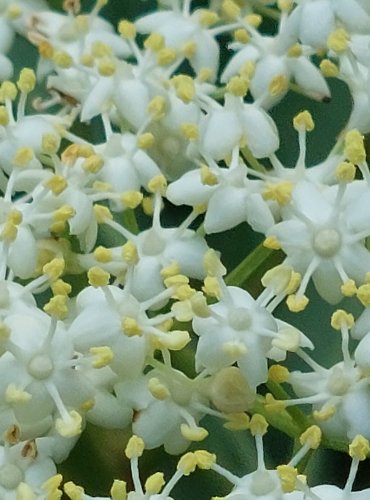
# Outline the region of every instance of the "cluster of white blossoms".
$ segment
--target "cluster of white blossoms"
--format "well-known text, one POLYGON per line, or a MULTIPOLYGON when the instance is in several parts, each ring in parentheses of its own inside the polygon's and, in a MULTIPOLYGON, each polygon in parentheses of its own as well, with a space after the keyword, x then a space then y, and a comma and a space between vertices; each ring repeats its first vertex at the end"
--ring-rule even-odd
MULTIPOLYGON (((65 0, 60 11, 51 10, 45 0, 0 0, 0 500, 59 500, 64 494, 71 499, 170 500, 177 498, 177 483, 198 468, 204 476, 217 473, 230 483, 229 493, 214 491, 213 499, 308 500, 364 500, 370 498, 370 488, 357 491, 353 484, 359 465, 370 453, 370 177, 363 134, 370 132, 370 3, 366 0, 193 0, 158 0, 157 11, 112 25, 103 16, 107 0, 97 0, 89 12, 82 11, 79 0, 65 0), (352 98, 351 114, 328 155, 313 166, 306 161, 306 138, 316 125, 311 113, 304 109, 292 118, 300 150, 295 165, 286 165, 279 151, 281 133, 269 111, 292 90, 325 104, 332 98, 328 78, 344 81, 352 98), (131 438, 122 444, 133 477, 116 479, 106 496, 97 496, 58 473, 59 464, 67 459, 85 427, 91 424, 105 429, 122 430, 131 438), (309 313, 311 293, 330 306, 341 304, 332 314, 331 327, 341 334, 341 348, 332 367, 316 362, 317 337, 280 318, 282 311, 309 313), (257 470, 238 478, 213 452, 209 416, 231 433, 249 430, 255 440, 257 470), (318 483, 303 471, 319 445, 348 452, 352 460, 344 487, 318 483), (234 269, 224 268, 222 252, 212 246, 207 235, 229 231, 244 222, 264 241, 234 269), (182 455, 172 477, 156 471, 142 485, 138 459, 149 449, 161 447, 170 455, 182 455), (292 459, 271 469, 265 464, 263 438, 270 425, 295 443, 292 459), (38 65, 14 70, 9 51, 15 54, 20 35, 38 50, 38 65), (276 253, 275 265, 263 273, 261 292, 252 277, 276 253), (290 370, 290 358, 305 368, 290 370), (172 222, 179 205, 180 222, 172 222)), ((323 323, 322 342, 330 343, 323 323)))

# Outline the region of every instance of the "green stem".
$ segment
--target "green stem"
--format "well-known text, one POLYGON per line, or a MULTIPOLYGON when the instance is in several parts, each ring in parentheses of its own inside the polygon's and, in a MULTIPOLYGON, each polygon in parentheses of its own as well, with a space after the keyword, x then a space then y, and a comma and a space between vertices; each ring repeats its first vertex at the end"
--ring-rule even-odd
POLYGON ((283 254, 264 247, 262 243, 261 243, 235 268, 228 274, 225 280, 226 284, 230 286, 242 286, 246 282, 272 258, 280 261, 283 254))
MULTIPOLYGON (((301 411, 298 407, 294 406, 286 407, 286 410, 291 416, 295 422, 300 428, 302 432, 310 426, 312 422, 310 420, 305 413, 301 411)), ((271 393, 275 399, 280 400, 289 400, 290 398, 289 394, 281 387, 281 385, 271 381, 266 384, 271 393)))
POLYGON ((126 209, 123 213, 123 220, 122 220, 124 227, 125 227, 134 234, 138 234, 140 231, 140 229, 137 222, 135 212, 133 209, 126 209))
POLYGON ((267 410, 264 404, 264 400, 263 396, 258 396, 251 411, 253 414, 257 413, 263 415, 271 426, 279 430, 290 437, 296 439, 301 433, 301 429, 292 418, 288 412, 284 410, 283 411, 275 412, 267 410))
POLYGON ((261 5, 257 2, 253 2, 253 6, 254 10, 260 14, 270 18, 274 20, 279 21, 281 16, 280 12, 278 10, 264 6, 261 5))
POLYGON ((262 173, 266 173, 267 171, 265 167, 255 158, 250 150, 247 146, 245 146, 240 150, 241 152, 243 157, 249 164, 253 169, 257 171, 262 173))

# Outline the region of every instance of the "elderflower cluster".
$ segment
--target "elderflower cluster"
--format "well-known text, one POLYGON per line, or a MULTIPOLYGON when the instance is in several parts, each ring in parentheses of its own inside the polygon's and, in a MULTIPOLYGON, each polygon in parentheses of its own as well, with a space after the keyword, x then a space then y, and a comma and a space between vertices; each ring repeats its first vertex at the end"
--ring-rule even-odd
MULTIPOLYGON (((124 1, 116 25, 106 19, 108 0, 96 0, 89 11, 79 0, 63 0, 58 11, 43 0, 0 0, 0 500, 90 500, 180 500, 187 497, 182 485, 194 479, 193 499, 207 500, 196 481, 197 474, 212 487, 212 500, 364 500, 370 497, 370 484, 355 485, 359 465, 370 453, 370 180, 366 136, 370 131, 370 9, 368 0, 158 0, 156 10, 127 19, 124 1), (107 491, 89 491, 68 473, 69 456, 86 428, 121 436, 119 460, 128 466, 107 491), (350 111, 334 142, 322 136, 328 153, 310 161, 316 109, 326 108, 339 81, 350 97, 350 111), (323 447, 347 453, 351 460, 341 485, 316 477, 308 465, 323 447), (289 99, 294 91, 304 103, 286 125, 294 129, 298 151, 294 165, 286 161, 281 146, 286 139, 276 117, 277 108, 290 113, 289 99), (167 464, 155 464, 167 472, 142 471, 146 451, 163 447, 163 456, 179 455, 172 474, 167 464), (244 464, 242 477, 233 472, 221 450, 236 454, 239 448, 256 457, 256 467, 244 464), (226 267, 228 237, 240 229, 247 234, 238 244, 243 261, 226 267), (268 458, 269 427, 295 451, 268 458), (331 324, 320 318, 319 335, 300 319, 331 310, 331 324), (26 46, 37 54, 36 64, 18 68, 17 51, 26 46), (262 241, 251 253, 244 249, 246 240, 262 241), (332 359, 323 363, 320 351, 329 345, 332 359), (227 244, 219 245, 213 234, 220 232, 227 244)), ((97 435, 95 447, 106 446, 97 435)))

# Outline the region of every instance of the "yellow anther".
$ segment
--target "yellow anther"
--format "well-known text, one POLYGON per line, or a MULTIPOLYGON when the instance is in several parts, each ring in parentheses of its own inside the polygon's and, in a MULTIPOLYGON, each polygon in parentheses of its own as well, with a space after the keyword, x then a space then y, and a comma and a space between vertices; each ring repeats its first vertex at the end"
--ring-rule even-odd
POLYGON ((198 72, 197 76, 197 80, 200 82, 206 82, 212 79, 214 72, 211 68, 206 67, 202 67, 198 72))
POLYGON ((250 424, 250 431, 254 437, 255 436, 258 435, 262 436, 266 433, 268 428, 268 424, 264 416, 256 413, 251 417, 250 424))
POLYGON ((97 69, 99 74, 104 77, 108 77, 112 76, 116 72, 117 66, 117 64, 115 60, 111 57, 104 57, 99 60, 99 61, 97 65, 97 69))
POLYGON ((61 279, 58 279, 50 285, 53 293, 53 295, 63 295, 67 296, 71 293, 72 289, 72 286, 61 279))
POLYGON ((77 411, 73 410, 69 412, 69 418, 64 417, 64 419, 58 418, 55 423, 55 427, 58 433, 63 437, 73 437, 81 434, 82 430, 82 417, 77 411))
POLYGON ((242 357, 248 352, 247 348, 244 343, 237 341, 230 341, 222 344, 222 352, 231 357, 231 358, 238 359, 242 357))
POLYGON ((73 64, 73 60, 71 56, 71 55, 64 51, 59 50, 61 51, 55 51, 53 55, 52 59, 55 65, 62 69, 66 69, 71 68, 73 64))
POLYGON ((63 192, 66 188, 68 184, 66 178, 60 175, 53 175, 53 176, 48 179, 48 180, 44 182, 44 186, 51 190, 54 195, 58 195, 63 192))
POLYGON ((168 389, 164 384, 160 382, 158 378, 154 377, 153 377, 149 379, 148 384, 148 389, 154 398, 155 398, 159 400, 163 400, 168 399, 171 395, 170 391, 168 389))
POLYGON ((314 129, 315 125, 312 116, 309 111, 305 110, 306 111, 301 112, 295 116, 293 120, 293 124, 294 128, 298 131, 304 130, 307 131, 311 131, 314 129))
POLYGON ((35 87, 36 83, 36 76, 34 70, 30 68, 23 68, 20 73, 19 78, 17 82, 17 85, 20 91, 27 94, 33 91, 35 87))
POLYGON ((145 447, 145 445, 143 439, 135 435, 133 435, 129 440, 125 449, 125 454, 128 459, 137 458, 139 458, 143 454, 145 447))
POLYGON ((36 500, 36 496, 32 488, 28 484, 24 482, 20 482, 16 489, 16 500, 36 500))
POLYGON ((204 285, 202 289, 206 295, 220 299, 221 297, 221 289, 218 278, 216 277, 211 276, 207 276, 204 281, 204 285))
POLYGON ((302 278, 301 274, 297 272, 293 271, 291 274, 290 280, 288 285, 286 289, 286 294, 293 294, 298 288, 301 282, 302 278))
POLYGON ((34 152, 32 148, 28 147, 20 147, 22 148, 18 148, 12 162, 13 165, 19 167, 26 167, 31 161, 34 157, 34 152))
POLYGON ((122 202, 127 208, 134 209, 138 207, 141 203, 143 199, 143 195, 141 192, 137 191, 125 191, 120 197, 120 198, 122 202))
POLYGON ((245 413, 228 413, 226 416, 228 420, 228 421, 223 424, 223 427, 229 430, 236 431, 246 430, 249 429, 250 420, 249 416, 245 413))
POLYGON ((317 410, 313 411, 313 415, 314 419, 320 422, 326 421, 330 419, 336 412, 336 407, 332 405, 324 407, 320 410, 317 410))
POLYGON ((9 5, 6 12, 6 16, 11 20, 14 20, 18 18, 22 15, 22 10, 20 6, 14 3, 9 5))
POLYGON ((118 31, 121 36, 126 39, 131 40, 135 39, 136 35, 136 29, 135 24, 127 20, 121 20, 118 25, 118 31))
POLYGON ((352 182, 355 178, 356 172, 356 168, 353 163, 349 162, 341 162, 336 168, 335 173, 337 181, 343 183, 347 183, 352 182))
POLYGON ((104 159, 101 155, 93 154, 84 160, 82 164, 82 168, 87 172, 95 174, 96 173, 100 171, 104 164, 104 159))
POLYGON ((221 262, 219 254, 213 249, 208 249, 203 258, 203 264, 208 276, 222 276, 226 274, 226 269, 221 262))
POLYGON ((207 27, 208 27, 218 22, 219 18, 218 14, 215 12, 211 10, 205 9, 203 9, 199 11, 199 21, 202 26, 207 27))
POLYGON ((50 493, 56 490, 61 485, 63 478, 64 477, 60 474, 55 474, 43 483, 41 487, 46 492, 50 493))
POLYGON ((301 444, 303 445, 307 445, 310 449, 316 449, 319 447, 321 440, 322 436, 322 432, 320 428, 316 425, 313 425, 308 428, 301 434, 299 439, 301 444))
POLYGON ((273 395, 271 393, 267 393, 265 397, 264 406, 267 411, 273 414, 277 413, 281 413, 286 407, 286 402, 283 400, 279 400, 275 399, 273 395))
POLYGON ((13 82, 9 81, 4 81, 1 85, 0 90, 0 94, 2 99, 4 100, 8 99, 12 101, 16 99, 18 92, 16 85, 13 82))
POLYGON ((93 186, 94 189, 101 192, 108 192, 112 190, 112 187, 110 183, 99 181, 94 181, 93 186))
POLYGON ((42 271, 51 281, 55 281, 56 280, 63 274, 65 267, 65 262, 63 258, 55 258, 43 266, 42 271))
POLYGON ((173 351, 179 351, 183 349, 191 340, 190 336, 188 332, 184 330, 174 330, 169 332, 165 335, 160 337, 161 338, 156 337, 156 348, 160 349, 164 348, 173 351))
MULTIPOLYGON (((181 271, 178 262, 174 261, 176 262, 173 262, 169 265, 165 267, 160 271, 161 277, 165 280, 168 278, 178 275, 180 275, 181 271)), ((184 282, 186 283, 189 282, 185 280, 184 282)), ((168 286, 172 286, 171 284, 168 286)))
POLYGON ((350 38, 348 32, 343 28, 339 28, 332 32, 329 36, 327 42, 328 48, 333 51, 337 53, 341 53, 347 50, 350 38))
POLYGON ((110 274, 99 267, 95 266, 92 266, 88 271, 87 275, 89 284, 94 287, 98 287, 105 286, 109 284, 110 276, 110 274))
POLYGON ((255 28, 258 28, 261 24, 263 19, 261 15, 257 14, 250 14, 244 17, 244 21, 251 26, 255 28))
POLYGON ((346 297, 351 297, 357 294, 357 289, 356 284, 354 280, 349 279, 344 283, 341 286, 341 293, 346 297))
POLYGON ((233 34, 234 40, 240 43, 247 44, 250 40, 250 36, 246 30, 241 28, 236 30, 235 30, 233 34))
POLYGON ((144 47, 153 51, 153 52, 157 52, 164 48, 165 44, 165 42, 164 38, 160 33, 154 32, 148 36, 144 42, 144 47))
POLYGON ((244 77, 249 80, 253 77, 255 70, 256 66, 255 62, 251 61, 246 61, 241 67, 239 71, 240 75, 244 77))
POLYGON ((17 226, 18 225, 22 222, 23 218, 23 213, 16 209, 13 209, 8 213, 7 218, 7 222, 9 222, 17 226))
POLYGON ((114 480, 111 488, 110 493, 112 500, 126 500, 127 498, 127 493, 126 482, 121 480, 114 480))
POLYGON ((31 400, 32 396, 31 394, 19 388, 14 384, 9 384, 6 389, 5 392, 5 401, 8 403, 25 403, 31 400))
POLYGON ((210 168, 206 165, 202 164, 199 171, 202 184, 210 186, 217 185, 218 183, 218 179, 216 174, 212 172, 210 168))
POLYGON ((279 250, 281 249, 281 245, 277 238, 274 236, 268 236, 263 242, 263 246, 266 248, 273 250, 279 250))
POLYGON ((108 58, 113 56, 113 51, 111 47, 107 44, 101 41, 95 41, 92 46, 91 49, 91 55, 95 58, 108 58))
POLYGON ((294 0, 278 0, 277 4, 280 11, 283 12, 288 12, 292 9, 294 4, 294 0))
POLYGON ((177 286, 174 293, 173 292, 172 298, 174 298, 180 301, 184 301, 190 299, 196 292, 197 291, 188 284, 182 284, 184 285, 177 286))
POLYGON ((339 69, 336 64, 335 64, 331 61, 328 59, 323 59, 320 64, 320 70, 324 77, 331 78, 337 77, 339 73, 339 69))
POLYGON ((357 294, 356 292, 357 297, 360 301, 365 307, 370 307, 370 283, 365 283, 367 284, 361 285, 357 290, 357 294))
POLYGON ((137 248, 135 244, 131 241, 127 241, 122 247, 122 256, 126 263, 132 265, 136 265, 139 260, 139 258, 137 248))
POLYGON ((92 354, 94 358, 93 363, 92 361, 92 366, 97 369, 102 368, 110 364, 113 358, 114 358, 114 354, 111 348, 107 346, 97 346, 95 347, 91 347, 89 350, 90 354, 92 354))
POLYGON ((285 493, 289 493, 294 491, 295 489, 298 472, 296 468, 288 465, 279 465, 276 469, 281 482, 282 489, 285 493))
POLYGON ((200 427, 192 427, 187 424, 183 423, 180 428, 181 433, 184 438, 190 441, 197 442, 204 440, 208 435, 208 431, 204 428, 200 427))
POLYGON ((128 317, 124 317, 121 321, 121 326, 123 333, 129 337, 142 335, 142 330, 140 326, 135 318, 130 317, 126 316, 128 317))
POLYGON ((7 110, 5 106, 0 106, 0 125, 4 126, 8 125, 9 121, 9 115, 7 110))
POLYGON ((193 313, 197 316, 204 318, 209 317, 211 312, 208 306, 207 301, 205 297, 202 293, 203 292, 195 292, 197 293, 193 294, 190 300, 193 313))
POLYGON ((232 0, 224 0, 222 4, 222 12, 224 16, 231 20, 235 20, 239 18, 240 16, 240 7, 232 0))
POLYGON ((194 453, 195 457, 197 461, 197 467, 201 469, 208 470, 212 468, 212 465, 216 463, 216 455, 205 450, 196 450, 194 453))
POLYGON ((67 496, 72 500, 83 500, 84 494, 84 489, 81 487, 76 485, 71 481, 70 481, 64 484, 64 491, 67 496))
POLYGON ((166 191, 167 185, 167 181, 165 177, 161 174, 159 174, 151 179, 148 184, 147 188, 149 192, 153 193, 157 193, 158 192, 163 195, 166 191))
POLYGON ((346 133, 345 138, 345 142, 344 153, 347 159, 354 164, 359 164, 363 163, 366 159, 366 152, 364 144, 364 138, 361 134, 356 128, 346 133))
POLYGON ((195 87, 193 79, 190 76, 181 74, 182 75, 177 75, 172 78, 171 82, 174 86, 177 97, 182 100, 186 104, 191 102, 194 98, 195 94, 195 87))
POLYGON ((67 298, 69 298, 65 295, 55 295, 44 305, 43 310, 48 314, 58 319, 63 319, 68 315, 67 298))
POLYGON ((269 368, 268 373, 269 380, 276 383, 280 384, 288 381, 289 377, 289 370, 284 366, 278 364, 274 364, 269 368))
POLYGON ((17 425, 13 424, 8 428, 4 431, 3 438, 6 443, 13 445, 19 443, 19 442, 21 438, 21 431, 19 427, 17 425))
POLYGON ((73 217, 74 217, 76 212, 74 208, 68 205, 64 205, 59 208, 53 212, 52 217, 53 221, 56 222, 65 222, 73 217))
POLYGON ((149 132, 148 132, 141 134, 137 139, 137 144, 138 148, 143 149, 147 149, 151 148, 154 144, 155 142, 155 138, 153 134, 149 132))
POLYGON ((289 80, 286 75, 282 74, 273 77, 270 82, 268 87, 269 93, 272 97, 276 97, 288 91, 289 86, 289 80))
POLYGON ((11 222, 6 222, 3 226, 2 230, 0 234, 0 240, 10 242, 12 242, 16 240, 18 234, 18 230, 16 225, 11 222))
POLYGON ((149 102, 148 107, 148 111, 151 116, 152 116, 153 120, 158 120, 162 119, 165 115, 167 107, 165 97, 157 95, 159 96, 156 96, 149 102))
POLYGON ((186 476, 190 475, 195 469, 197 465, 197 460, 195 454, 192 452, 188 452, 182 456, 178 462, 177 467, 177 469, 183 473, 186 476))
POLYGON ((145 214, 149 216, 153 215, 154 209, 154 201, 153 196, 145 196, 143 199, 142 203, 142 207, 145 214))
POLYGON ((96 403, 95 399, 87 399, 89 400, 85 400, 80 406, 79 409, 84 412, 88 412, 89 411, 94 407, 96 403))
POLYGON ((102 246, 98 246, 94 251, 94 256, 97 261, 101 263, 107 263, 112 261, 112 251, 109 249, 102 246))
POLYGON ((340 309, 339 309, 332 314, 331 319, 331 325, 333 329, 340 330, 344 327, 348 328, 352 328, 354 324, 354 318, 352 314, 340 309))
POLYGON ((309 298, 304 295, 299 295, 299 296, 292 294, 287 297, 286 303, 288 307, 288 309, 292 312, 300 312, 304 310, 309 302, 309 298))
POLYGON ((282 329, 278 333, 278 337, 273 338, 272 343, 273 346, 279 349, 290 352, 296 352, 300 345, 300 335, 298 330, 293 327, 287 327, 282 329))
POLYGON ((104 223, 108 220, 112 220, 113 216, 109 209, 103 205, 95 204, 94 207, 94 213, 98 224, 104 223))
POLYGON ((148 477, 145 483, 144 489, 146 494, 153 495, 159 494, 161 490, 165 483, 164 477, 163 473, 159 472, 157 472, 148 477))
POLYGON ((0 340, 7 340, 10 336, 10 334, 11 332, 9 327, 1 321, 0 322, 0 340))
MULTIPOLYGON (((189 59, 193 57, 196 53, 197 49, 197 44, 193 41, 187 41, 182 45, 181 50, 184 56, 189 59)), ((206 81, 210 78, 208 78, 204 81, 206 81)), ((199 79, 199 75, 198 73, 198 77, 199 79)))
POLYGON ((161 49, 156 53, 156 61, 158 65, 162 66, 166 66, 172 64, 176 59, 177 54, 176 53, 175 49, 167 47, 165 47, 161 49))
POLYGON ((198 139, 199 137, 199 129, 197 125, 193 123, 181 123, 180 128, 181 132, 186 139, 193 141, 198 139))
POLYGON ((85 53, 80 55, 79 60, 80 64, 86 67, 92 68, 94 65, 94 57, 90 54, 85 53))
POLYGON ((76 29, 79 33, 84 34, 88 33, 90 26, 89 16, 85 15, 77 15, 74 20, 74 24, 76 29))
POLYGON ((54 55, 54 49, 52 45, 46 40, 42 40, 37 46, 40 56, 46 59, 52 59, 54 55))
POLYGON ((370 451, 370 446, 369 442, 364 436, 360 435, 356 435, 352 441, 349 446, 349 455, 354 459, 358 459, 356 460, 362 461, 366 459, 370 451))
POLYGON ((301 56, 302 54, 302 46, 298 43, 296 43, 288 49, 287 53, 288 57, 297 58, 301 56))
POLYGON ((284 206, 288 204, 291 200, 292 193, 294 188, 294 184, 290 181, 284 181, 274 184, 268 184, 262 194, 263 198, 266 200, 272 200, 277 202, 280 206, 284 206))
POLYGON ((234 95, 239 97, 243 97, 247 94, 249 87, 249 81, 246 77, 237 75, 232 77, 229 81, 226 86, 226 91, 234 95))
POLYGON ((42 151, 47 154, 53 154, 57 152, 60 146, 60 137, 54 134, 50 133, 47 133, 42 136, 42 151))

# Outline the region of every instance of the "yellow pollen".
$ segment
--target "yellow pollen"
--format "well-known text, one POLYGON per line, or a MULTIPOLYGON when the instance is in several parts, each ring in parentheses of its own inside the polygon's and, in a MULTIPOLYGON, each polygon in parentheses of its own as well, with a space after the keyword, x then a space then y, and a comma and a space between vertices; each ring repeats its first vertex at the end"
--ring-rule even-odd
POLYGON ((213 249, 208 249, 203 258, 203 264, 206 271, 209 276, 221 276, 226 274, 226 269, 221 262, 219 254, 213 249))
POLYGON ((103 286, 107 286, 109 283, 110 278, 110 274, 99 267, 95 266, 92 266, 88 271, 87 275, 89 284, 95 288, 103 286))
POLYGON ((100 224, 104 223, 108 220, 112 220, 113 216, 109 209, 103 205, 95 204, 94 207, 94 213, 98 224, 100 224))
POLYGON ((51 284, 51 288, 54 295, 64 295, 66 296, 70 294, 72 290, 72 286, 61 279, 57 279, 56 281, 51 284))
POLYGON ((9 100, 14 101, 17 96, 18 93, 16 85, 13 82, 9 81, 4 81, 1 85, 0 90, 0 94, 2 99, 4 100, 8 99, 9 100))
POLYGON ((38 44, 38 51, 41 57, 43 57, 45 59, 52 59, 54 54, 54 50, 52 46, 48 41, 44 40, 38 44))
POLYGON ((160 272, 161 277, 165 280, 166 279, 180 274, 181 271, 180 268, 179 264, 175 261, 169 265, 163 268, 162 269, 160 272))
POLYGON ((16 225, 11 222, 6 222, 4 225, 0 234, 0 239, 4 241, 11 242, 15 241, 17 237, 18 233, 18 230, 16 225))
POLYGON ((82 164, 82 168, 87 172, 95 174, 96 173, 100 171, 104 164, 104 159, 101 155, 93 154, 84 160, 82 164))
POLYGON ((213 186, 218 184, 218 180, 217 175, 212 172, 208 165, 202 164, 200 168, 200 176, 202 184, 210 186, 213 186))
POLYGON ((277 238, 274 236, 268 236, 263 242, 263 246, 266 248, 273 250, 279 250, 281 249, 281 245, 277 238))
POLYGON ((314 450, 318 448, 320 444, 322 436, 322 432, 320 428, 316 425, 313 425, 308 428, 301 434, 299 439, 301 444, 309 446, 309 448, 314 450))
POLYGON ((157 52, 164 48, 165 44, 164 38, 161 34, 154 32, 148 36, 144 42, 144 47, 153 51, 153 52, 157 52))
MULTIPOLYGON (((195 55, 197 50, 197 46, 195 42, 193 41, 188 41, 184 43, 181 48, 181 51, 185 57, 189 59, 191 58, 195 55)), ((208 80, 208 79, 209 78, 205 79, 208 80)))
POLYGON ((93 363, 92 361, 92 366, 97 369, 102 368, 110 364, 110 363, 114 357, 114 354, 111 348, 107 346, 98 346, 96 347, 91 347, 89 350, 90 354, 92 354, 94 358, 93 363))
POLYGON ((257 28, 261 25, 262 21, 262 16, 258 14, 250 14, 244 17, 244 21, 251 26, 255 28, 257 28))
POLYGON ((226 86, 226 91, 238 97, 243 97, 247 94, 249 87, 249 80, 244 76, 240 76, 236 75, 238 76, 233 76, 229 81, 226 86))
POLYGON ((286 75, 280 74, 282 75, 277 75, 273 77, 268 86, 269 94, 273 97, 274 97, 278 96, 288 91, 289 85, 289 81, 286 75))
POLYGON ((278 0, 277 4, 280 11, 283 12, 288 12, 292 9, 294 4, 294 0, 278 0))
POLYGON ((160 472, 157 472, 148 477, 145 483, 144 489, 146 494, 153 495, 159 494, 161 490, 165 483, 164 476, 164 474, 160 472))
POLYGON ((131 40, 135 39, 136 35, 136 29, 135 24, 127 20, 121 20, 118 25, 118 31, 121 36, 126 39, 131 40))
POLYGON ((329 420, 336 412, 336 407, 332 405, 331 405, 315 411, 314 410, 313 415, 314 419, 320 422, 329 420))
POLYGON ((320 70, 324 77, 329 78, 333 78, 337 77, 339 73, 339 69, 335 63, 334 63, 328 59, 323 59, 320 64, 320 70))
POLYGON ((68 497, 72 500, 83 500, 84 493, 84 489, 81 487, 76 485, 71 481, 70 481, 64 484, 64 491, 68 497))
POLYGON ((268 424, 264 416, 256 413, 251 417, 250 424, 250 431, 254 437, 255 436, 258 435, 262 436, 266 433, 268 428, 268 424))
POLYGON ((269 368, 268 373, 269 380, 276 383, 280 384, 288 381, 289 377, 289 370, 285 367, 276 363, 269 368))
POLYGON ((296 115, 293 120, 293 124, 294 128, 298 131, 303 130, 308 131, 308 132, 313 130, 315 126, 312 116, 307 110, 304 111, 296 115))
POLYGON ((219 17, 216 12, 206 9, 202 9, 199 14, 199 21, 202 26, 207 27, 208 27, 218 22, 219 18, 219 17))
POLYGON ((354 459, 356 459, 360 461, 364 461, 367 457, 369 453, 370 449, 370 446, 369 442, 364 436, 360 435, 356 435, 354 439, 352 441, 349 446, 349 455, 354 459))
POLYGON ((162 66, 166 66, 172 64, 176 59, 177 54, 176 53, 175 49, 167 47, 165 47, 161 49, 156 53, 156 60, 158 65, 162 66))
POLYGON ((198 139, 199 137, 199 130, 197 125, 193 123, 181 123, 180 128, 181 132, 186 139, 193 141, 198 139))
POLYGON ((331 324, 332 328, 336 330, 340 330, 344 327, 348 328, 352 328, 354 324, 354 318, 352 314, 346 312, 346 311, 339 309, 332 314, 331 319, 331 324))
POLYGON ((133 435, 129 440, 125 449, 125 454, 128 459, 137 458, 139 458, 143 454, 145 446, 144 441, 139 437, 135 435, 133 435))
POLYGON ((251 61, 246 61, 241 67, 239 71, 240 75, 244 77, 249 80, 252 78, 255 72, 256 65, 255 62, 251 61))
POLYGON ((94 256, 97 261, 101 263, 107 263, 112 261, 112 251, 109 249, 102 246, 98 246, 94 251, 94 256))
POLYGON ((8 8, 7 9, 6 14, 9 20, 14 20, 20 17, 21 16, 23 11, 22 10, 20 6, 14 3, 15 4, 10 4, 8 8))
POLYGON ((288 308, 291 312, 300 312, 304 310, 309 302, 309 298, 304 295, 298 296, 293 294, 288 296, 286 301, 288 308))
POLYGON ((287 53, 288 57, 297 58, 301 56, 302 54, 302 46, 298 43, 296 43, 288 49, 287 53))
POLYGON ((35 87, 36 83, 36 76, 34 70, 29 68, 23 68, 20 73, 19 78, 17 82, 18 87, 21 92, 27 94, 33 91, 35 87))
POLYGON ((195 456, 197 461, 197 467, 204 470, 208 470, 212 468, 212 465, 216 463, 216 455, 205 450, 196 450, 194 453, 195 456))
POLYGON ((177 97, 183 101, 186 104, 190 103, 194 99, 195 93, 195 87, 193 79, 190 76, 181 74, 182 75, 177 75, 172 78, 171 81, 175 89, 177 97))
POLYGON ((73 60, 71 56, 71 55, 64 51, 55 51, 52 58, 54 63, 59 67, 62 69, 67 69, 73 66, 73 60))
POLYGON ((56 295, 50 299, 48 303, 46 303, 43 309, 46 313, 58 319, 63 319, 67 316, 68 312, 67 301, 68 297, 65 295, 56 295))
POLYGON ((196 455, 192 452, 188 452, 181 457, 177 465, 177 469, 183 473, 186 476, 190 475, 195 469, 197 465, 196 455))
POLYGON ((161 174, 159 174, 151 179, 149 182, 147 187, 149 192, 153 193, 157 193, 158 192, 163 195, 165 194, 167 186, 167 181, 165 177, 161 174))
POLYGON ((116 72, 117 66, 116 62, 113 58, 109 57, 104 57, 98 62, 97 69, 99 74, 104 77, 108 77, 112 76, 116 72))
POLYGON ((357 294, 357 289, 356 284, 354 280, 349 279, 344 283, 341 286, 341 293, 346 297, 351 297, 357 294))
POLYGON ((55 281, 56 280, 61 276, 64 271, 65 267, 65 262, 63 258, 55 258, 43 266, 42 271, 51 281, 55 281))
POLYGON ((148 132, 141 134, 137 139, 137 144, 138 148, 143 149, 147 149, 151 148, 154 144, 155 143, 155 139, 153 134, 149 132, 148 132))
POLYGON ((357 290, 357 297, 360 301, 365 307, 370 307, 370 285, 368 282, 367 284, 361 285, 357 290))
POLYGON ((19 167, 26 167, 31 161, 34 157, 34 153, 32 148, 28 147, 20 147, 22 148, 18 148, 12 162, 13 165, 19 167))
POLYGON ((148 110, 149 114, 153 117, 151 118, 156 121, 161 119, 165 116, 166 112, 166 107, 167 107, 165 98, 162 96, 157 95, 159 96, 155 96, 149 103, 148 106, 148 110))
POLYGON ((282 489, 285 493, 289 493, 295 490, 296 481, 298 473, 297 469, 291 466, 287 465, 279 465, 276 469, 281 482, 282 489))
POLYGON ((167 399, 171 396, 170 392, 166 386, 160 382, 158 378, 154 377, 153 377, 149 379, 148 384, 148 388, 153 397, 159 400, 163 400, 167 399))
POLYGON ((68 184, 67 185, 67 181, 63 176, 59 175, 54 175, 46 181, 44 182, 44 186, 51 190, 54 195, 58 195, 63 192, 66 188, 68 184))
POLYGON ((126 207, 130 209, 134 209, 138 207, 141 203, 143 199, 143 195, 141 192, 137 191, 126 191, 120 197, 122 202, 125 206, 126 207))
POLYGON ((250 39, 250 35, 248 33, 245 29, 240 28, 240 29, 235 30, 233 34, 234 40, 240 43, 246 44, 249 43, 250 39))
POLYGON ((221 289, 218 278, 210 276, 207 276, 204 281, 204 285, 202 289, 206 295, 220 299, 221 297, 221 289))
POLYGON ((125 500, 127 499, 127 495, 126 482, 121 480, 114 480, 111 488, 110 493, 112 500, 125 500))
POLYGON ((200 427, 192 427, 187 424, 181 424, 180 430, 183 437, 188 440, 190 441, 197 442, 204 440, 208 435, 208 431, 204 428, 200 427))
POLYGON ((142 334, 142 330, 139 325, 136 319, 131 317, 124 317, 121 321, 121 326, 123 333, 129 337, 136 336, 141 336, 142 334))
POLYGON ((331 33, 328 38, 327 43, 329 49, 332 50, 337 53, 341 53, 347 50, 349 41, 350 39, 348 32, 344 29, 342 28, 338 28, 338 29, 331 33))
POLYGON ((356 128, 346 133, 344 143, 345 143, 344 152, 347 159, 354 164, 360 164, 366 161, 366 152, 364 144, 364 138, 361 134, 356 128))
POLYGON ((224 16, 230 20, 235 20, 239 18, 240 16, 240 7, 232 0, 224 0, 222 4, 222 12, 224 16))
POLYGON ((356 168, 353 163, 349 162, 341 162, 336 168, 335 173, 337 181, 343 183, 347 183, 352 182, 355 178, 356 172, 356 168))
POLYGON ((9 115, 7 110, 5 106, 0 106, 0 125, 4 126, 8 125, 9 121, 9 115))
POLYGON ((60 137, 54 134, 50 133, 47 133, 42 136, 42 151, 47 154, 53 154, 57 152, 60 146, 60 137))
POLYGON ((32 396, 31 394, 19 388, 14 384, 9 384, 6 389, 5 392, 5 402, 10 403, 25 403, 31 400, 32 396))
POLYGON ((245 413, 228 413, 226 416, 228 420, 228 421, 223 424, 223 427, 229 430, 236 431, 246 430, 249 429, 250 420, 249 416, 245 413))
POLYGON ((122 247, 122 256, 126 263, 131 265, 135 265, 139 260, 139 258, 136 245, 131 241, 127 241, 122 247))
POLYGON ((284 206, 288 204, 291 200, 292 192, 294 188, 294 184, 290 181, 283 181, 276 184, 268 184, 262 194, 263 198, 266 200, 272 200, 277 202, 280 206, 284 206))

